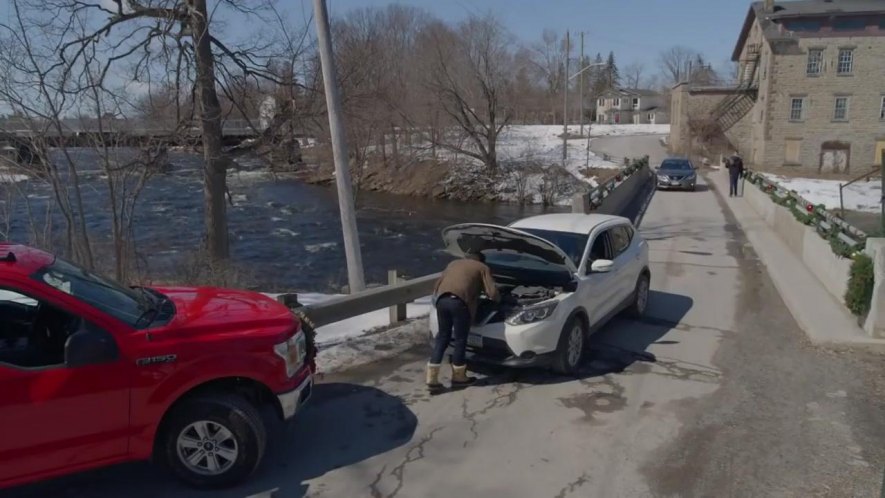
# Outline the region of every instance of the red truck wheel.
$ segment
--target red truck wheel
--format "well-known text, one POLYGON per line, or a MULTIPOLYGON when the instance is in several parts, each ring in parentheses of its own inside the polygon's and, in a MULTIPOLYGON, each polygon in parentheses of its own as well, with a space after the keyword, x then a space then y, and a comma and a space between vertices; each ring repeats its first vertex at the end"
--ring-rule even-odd
POLYGON ((260 414, 252 404, 239 396, 218 394, 202 396, 182 402, 172 414, 163 434, 162 451, 165 462, 175 475, 188 485, 199 488, 222 488, 236 485, 251 475, 258 467, 264 454, 266 445, 266 429, 260 414))

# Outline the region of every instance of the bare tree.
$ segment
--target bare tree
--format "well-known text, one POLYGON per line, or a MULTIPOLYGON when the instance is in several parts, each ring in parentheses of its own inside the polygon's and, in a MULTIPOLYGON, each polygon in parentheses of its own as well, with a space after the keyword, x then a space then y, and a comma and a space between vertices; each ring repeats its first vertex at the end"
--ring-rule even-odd
POLYGON ((206 246, 211 259, 222 260, 229 256, 226 203, 226 172, 230 160, 224 154, 222 121, 224 114, 218 90, 230 97, 244 80, 276 80, 269 67, 272 43, 264 36, 257 36, 246 45, 237 46, 226 44, 212 34, 212 26, 226 11, 238 18, 238 23, 251 16, 267 33, 274 25, 282 30, 284 24, 268 0, 218 0, 210 10, 207 0, 50 0, 44 2, 13 0, 17 5, 30 3, 32 12, 41 12, 41 26, 59 41, 51 58, 54 69, 60 69, 65 76, 79 73, 93 60, 101 61, 94 83, 103 86, 111 76, 119 76, 128 71, 127 78, 150 85, 157 74, 166 75, 175 87, 174 96, 182 95, 181 88, 191 87, 194 103, 193 116, 200 126, 204 164, 204 199, 206 246), (125 70, 120 68, 124 62, 130 65, 125 70))
POLYGON ((645 66, 640 62, 633 62, 624 69, 624 80, 628 88, 640 88, 644 82, 643 78, 643 74, 645 70, 645 66))
POLYGON ((426 84, 436 98, 443 112, 451 118, 460 133, 453 137, 441 137, 440 146, 481 161, 488 170, 494 171, 498 168, 497 149, 498 136, 511 117, 508 107, 508 96, 512 79, 512 55, 510 51, 512 36, 492 17, 473 17, 463 23, 454 31, 441 24, 431 25, 426 32, 424 47, 430 53, 426 84))
POLYGON ((660 69, 666 80, 671 86, 679 83, 688 78, 687 70, 689 62, 695 58, 697 53, 691 49, 681 46, 674 46, 662 52, 659 57, 660 69))

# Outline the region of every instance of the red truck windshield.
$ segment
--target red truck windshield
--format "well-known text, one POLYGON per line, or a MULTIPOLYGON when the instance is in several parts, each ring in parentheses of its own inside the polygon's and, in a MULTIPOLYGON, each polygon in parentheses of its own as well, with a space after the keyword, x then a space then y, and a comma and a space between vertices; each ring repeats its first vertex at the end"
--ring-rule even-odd
POLYGON ((113 281, 92 273, 80 267, 57 258, 53 263, 34 274, 33 278, 82 301, 134 327, 150 304, 138 292, 127 288, 113 281))

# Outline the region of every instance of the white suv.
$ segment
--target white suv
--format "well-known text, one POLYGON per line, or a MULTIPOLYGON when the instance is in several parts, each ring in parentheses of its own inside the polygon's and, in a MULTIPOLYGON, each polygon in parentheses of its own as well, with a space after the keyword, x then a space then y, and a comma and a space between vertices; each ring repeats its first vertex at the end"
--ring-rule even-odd
MULTIPOLYGON (((629 309, 636 315, 644 315, 648 303, 650 276, 648 264, 648 245, 627 218, 595 214, 550 214, 523 219, 505 227, 483 224, 463 224, 445 228, 443 236, 448 252, 456 256, 481 250, 503 296, 499 305, 482 298, 468 340, 468 355, 473 360, 515 367, 548 366, 565 375, 577 372, 590 335, 621 311, 629 309)), ((430 317, 431 336, 435 337, 438 331, 436 312, 432 310, 430 317)))

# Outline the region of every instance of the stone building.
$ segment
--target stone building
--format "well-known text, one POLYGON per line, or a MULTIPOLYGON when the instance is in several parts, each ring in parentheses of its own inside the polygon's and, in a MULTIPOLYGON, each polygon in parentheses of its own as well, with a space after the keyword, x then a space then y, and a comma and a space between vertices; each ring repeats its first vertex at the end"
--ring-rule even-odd
POLYGON ((664 100, 659 93, 649 90, 622 88, 609 89, 600 95, 596 102, 596 122, 608 124, 665 124, 669 122, 666 110, 663 106, 664 100))
POLYGON ((671 109, 672 117, 670 142, 676 153, 687 153, 690 143, 717 135, 726 137, 729 144, 722 148, 735 148, 752 165, 770 170, 787 169, 804 172, 839 173, 863 171, 880 164, 885 145, 885 0, 804 0, 777 2, 752 2, 740 32, 732 58, 740 68, 738 85, 727 87, 697 87, 687 83, 678 84, 672 91, 671 109))

